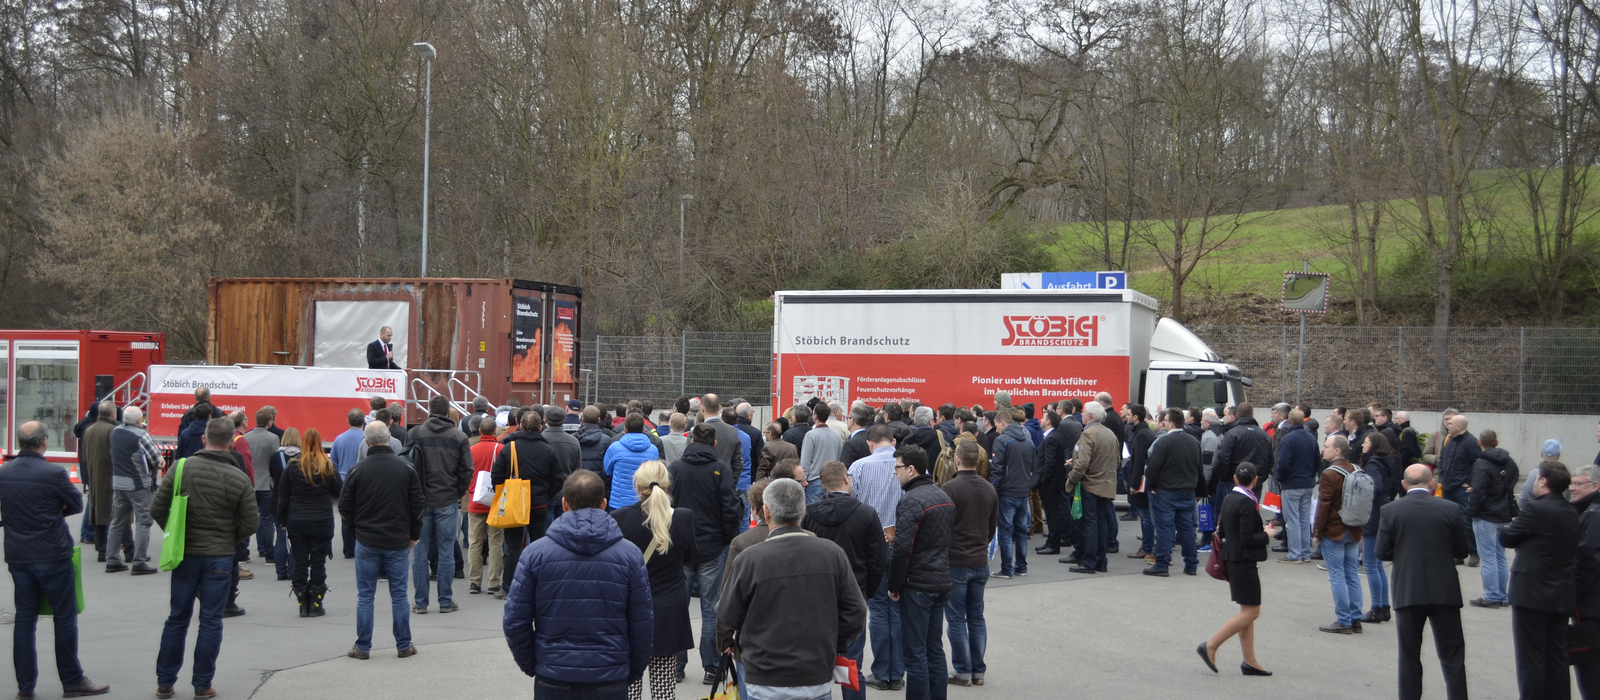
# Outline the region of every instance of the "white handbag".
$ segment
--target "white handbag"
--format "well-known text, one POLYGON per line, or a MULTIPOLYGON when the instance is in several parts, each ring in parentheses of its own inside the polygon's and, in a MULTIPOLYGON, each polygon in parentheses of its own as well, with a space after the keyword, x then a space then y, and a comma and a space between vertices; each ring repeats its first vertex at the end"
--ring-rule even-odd
MULTIPOLYGON (((492 479, 489 469, 476 473, 472 494, 472 502, 478 505, 488 507, 493 504, 495 493, 495 489, 492 483, 492 479)), ((501 446, 497 445, 495 451, 497 456, 501 446)))

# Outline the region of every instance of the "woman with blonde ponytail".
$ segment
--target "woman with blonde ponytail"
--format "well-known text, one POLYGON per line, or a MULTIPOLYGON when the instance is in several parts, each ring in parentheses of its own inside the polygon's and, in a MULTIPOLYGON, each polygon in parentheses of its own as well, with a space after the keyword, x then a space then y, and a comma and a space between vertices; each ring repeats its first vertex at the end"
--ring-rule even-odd
MULTIPOLYGON (((632 476, 639 502, 611 512, 626 540, 638 546, 644 557, 650 581, 654 615, 654 640, 649 669, 652 700, 671 700, 676 697, 676 657, 679 652, 694 648, 689 611, 689 596, 683 568, 696 558, 693 512, 686 508, 674 508, 669 492, 670 486, 668 470, 662 461, 653 460, 641 463, 632 476)), ((643 678, 630 687, 629 700, 642 700, 643 683, 643 678)))

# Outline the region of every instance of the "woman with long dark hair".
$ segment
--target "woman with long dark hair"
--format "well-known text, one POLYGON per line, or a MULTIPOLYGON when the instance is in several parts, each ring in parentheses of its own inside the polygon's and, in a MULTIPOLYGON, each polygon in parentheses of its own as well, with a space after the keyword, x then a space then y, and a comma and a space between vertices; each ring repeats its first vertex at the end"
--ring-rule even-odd
MULTIPOLYGON (((696 557, 693 512, 686 508, 675 508, 668 493, 670 486, 668 471, 663 461, 651 460, 641 464, 634 473, 633 482, 639 500, 633 505, 617 509, 612 514, 625 538, 639 547, 643 554, 650 582, 655 625, 653 644, 648 670, 652 700, 670 700, 676 697, 677 672, 676 667, 678 653, 693 648, 694 642, 689 612, 689 594, 683 568, 696 557)), ((641 700, 643 695, 643 678, 629 686, 629 700, 641 700)))
POLYGON ((1362 563, 1366 570, 1372 607, 1362 621, 1369 623, 1389 622, 1392 618, 1389 579, 1377 554, 1379 515, 1380 508, 1391 500, 1399 482, 1395 451, 1385 436, 1375 431, 1365 437, 1362 447, 1364 463, 1360 468, 1373 480, 1374 490, 1371 515, 1364 525, 1361 547, 1362 563))
POLYGON ((1271 676, 1271 672, 1263 670, 1255 657, 1254 636, 1254 623, 1259 616, 1262 594, 1257 563, 1266 560, 1269 538, 1258 513, 1259 501, 1253 490, 1257 481, 1256 466, 1244 461, 1235 469, 1235 487, 1225 498, 1217 518, 1218 534, 1221 538, 1232 600, 1240 605, 1240 612, 1225 623, 1211 639, 1198 646, 1197 652, 1214 673, 1218 672, 1215 662, 1216 654, 1221 645, 1236 634, 1239 638, 1244 658, 1239 668, 1244 676, 1271 676))
POLYGON ((300 453, 287 462, 277 493, 277 522, 287 530, 293 562, 292 586, 300 606, 299 617, 323 616, 322 600, 327 590, 325 562, 329 555, 334 522, 334 505, 338 499, 342 485, 338 471, 323 450, 322 437, 317 429, 307 429, 302 437, 303 445, 300 453))

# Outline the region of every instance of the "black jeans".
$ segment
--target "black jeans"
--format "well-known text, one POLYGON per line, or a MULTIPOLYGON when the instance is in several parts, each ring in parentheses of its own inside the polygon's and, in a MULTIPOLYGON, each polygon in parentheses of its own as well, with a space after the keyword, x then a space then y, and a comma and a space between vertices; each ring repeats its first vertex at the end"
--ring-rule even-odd
POLYGON ((304 588, 308 586, 322 587, 326 585, 326 562, 331 551, 330 543, 333 532, 333 520, 311 522, 290 521, 288 529, 288 534, 293 564, 291 576, 292 585, 297 588, 304 588))
POLYGON ((533 508, 529 524, 524 527, 504 529, 506 553, 502 587, 504 591, 509 591, 515 575, 522 551, 526 545, 544 536, 546 528, 545 508, 533 508))
POLYGON ((1044 543, 1046 547, 1059 547, 1070 544, 1070 540, 1063 539, 1065 528, 1060 516, 1060 503, 1062 499, 1062 481, 1050 475, 1041 481, 1038 491, 1047 528, 1047 537, 1044 543))

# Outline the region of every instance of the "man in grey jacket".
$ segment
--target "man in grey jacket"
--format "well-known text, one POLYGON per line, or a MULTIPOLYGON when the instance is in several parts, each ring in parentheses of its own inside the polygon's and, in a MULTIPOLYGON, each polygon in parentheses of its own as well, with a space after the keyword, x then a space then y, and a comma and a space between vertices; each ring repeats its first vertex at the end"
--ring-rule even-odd
POLYGON ((162 462, 160 454, 140 424, 143 416, 140 408, 129 406, 124 410, 122 422, 110 433, 110 447, 112 466, 112 520, 108 536, 106 573, 114 573, 129 570, 129 566, 122 563, 120 550, 124 531, 132 521, 133 552, 130 563, 133 575, 147 575, 159 572, 148 564, 148 540, 152 520, 150 511, 154 479, 162 462))
MULTIPOLYGON (((541 432, 556 455, 560 471, 554 478, 559 482, 564 482, 565 478, 581 467, 581 445, 573 434, 565 430, 563 421, 567 413, 561 406, 553 405, 545 409, 546 426, 541 432)), ((562 511, 561 504, 562 492, 557 488, 550 496, 545 513, 547 527, 562 511)))
POLYGON ((460 609, 453 601, 452 584, 456 564, 454 554, 456 534, 459 530, 459 504, 470 485, 473 469, 473 462, 468 439, 448 416, 450 406, 447 397, 436 395, 429 399, 429 418, 410 432, 413 449, 413 466, 421 480, 426 499, 419 542, 412 556, 413 583, 415 590, 413 613, 425 614, 428 608, 430 556, 437 556, 437 578, 440 613, 448 613, 460 609))
POLYGON ((280 437, 271 431, 276 415, 276 409, 270 405, 259 408, 254 416, 255 427, 243 435, 249 447, 254 471, 254 486, 260 521, 256 535, 258 555, 266 562, 274 561, 274 535, 275 527, 272 500, 271 464, 276 458, 281 445, 280 437))

